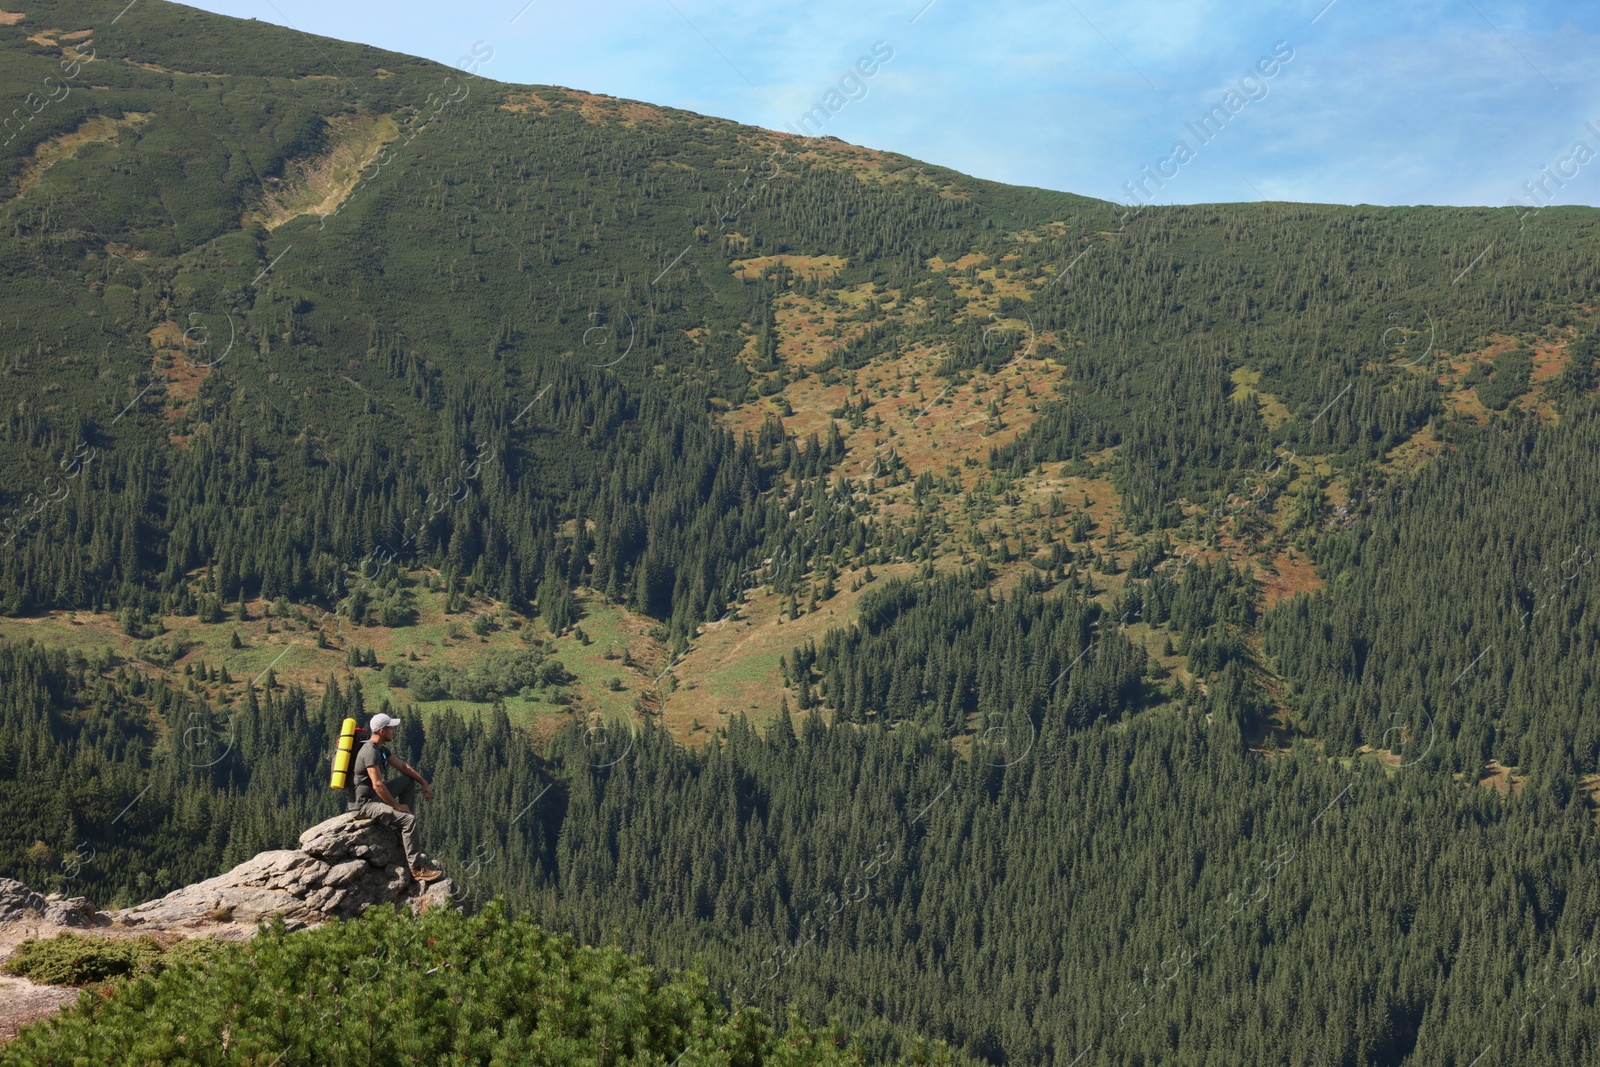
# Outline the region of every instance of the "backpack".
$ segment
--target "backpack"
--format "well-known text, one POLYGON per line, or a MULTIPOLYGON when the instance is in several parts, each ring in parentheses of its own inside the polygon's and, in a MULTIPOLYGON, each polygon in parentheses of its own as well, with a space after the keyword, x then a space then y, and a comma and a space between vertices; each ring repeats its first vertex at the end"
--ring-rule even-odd
POLYGON ((357 726, 355 718, 346 718, 343 722, 331 763, 330 788, 337 790, 352 790, 355 784, 350 771, 353 765, 356 751, 372 737, 370 731, 357 726))

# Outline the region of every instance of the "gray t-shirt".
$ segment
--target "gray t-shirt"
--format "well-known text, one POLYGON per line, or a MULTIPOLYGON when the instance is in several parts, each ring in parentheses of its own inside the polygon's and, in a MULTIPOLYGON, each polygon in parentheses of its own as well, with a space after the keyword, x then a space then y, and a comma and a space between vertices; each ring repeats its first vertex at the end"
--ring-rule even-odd
POLYGON ((361 746, 356 756, 351 772, 351 778, 354 784, 356 804, 381 800, 373 788, 367 771, 368 767, 378 767, 380 781, 386 779, 388 753, 377 741, 369 740, 361 746))

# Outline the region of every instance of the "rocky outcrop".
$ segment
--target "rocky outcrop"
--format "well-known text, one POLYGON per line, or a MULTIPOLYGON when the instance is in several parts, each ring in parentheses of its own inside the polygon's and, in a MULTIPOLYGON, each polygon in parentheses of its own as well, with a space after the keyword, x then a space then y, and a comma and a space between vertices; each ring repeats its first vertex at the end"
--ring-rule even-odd
MULTIPOLYGON (((376 904, 403 903, 417 915, 438 906, 458 907, 450 881, 443 878, 421 886, 411 878, 397 832, 345 813, 303 832, 298 849, 265 851, 218 877, 179 889, 159 899, 116 912, 96 911, 85 898, 38 894, 20 882, 0 877, 0 961, 29 937, 48 939, 70 927, 99 938, 205 937, 223 941, 244 941, 256 935, 260 924, 279 914, 292 929, 355 916, 376 904)), ((0 1042, 14 1035, 21 1025, 44 1018, 77 999, 77 988, 36 985, 25 979, 0 975, 0 1042)))
POLYGON ((66 898, 60 894, 40 895, 18 881, 0 878, 0 924, 31 921, 66 927, 88 927, 107 924, 112 921, 110 914, 96 911, 85 897, 66 898))
POLYGON ((308 829, 300 836, 298 849, 266 851, 217 877, 179 889, 162 898, 110 914, 119 924, 182 927, 217 923, 258 924, 280 914, 291 928, 357 915, 374 905, 411 900, 413 911, 452 902, 450 881, 441 879, 422 889, 409 873, 397 832, 351 814, 342 814, 308 829))

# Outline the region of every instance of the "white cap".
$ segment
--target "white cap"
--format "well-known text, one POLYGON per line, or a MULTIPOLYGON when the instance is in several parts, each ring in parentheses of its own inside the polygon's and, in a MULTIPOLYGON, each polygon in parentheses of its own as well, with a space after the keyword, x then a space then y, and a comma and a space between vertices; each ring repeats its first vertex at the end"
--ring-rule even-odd
POLYGON ((369 725, 370 732, 374 734, 385 728, 400 725, 400 720, 383 713, 377 713, 371 719, 369 725))

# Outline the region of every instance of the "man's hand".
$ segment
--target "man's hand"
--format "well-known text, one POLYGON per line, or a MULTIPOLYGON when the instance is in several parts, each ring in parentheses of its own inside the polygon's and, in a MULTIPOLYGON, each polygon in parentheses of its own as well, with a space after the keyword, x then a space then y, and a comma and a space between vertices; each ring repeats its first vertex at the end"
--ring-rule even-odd
POLYGON ((428 783, 424 782, 422 785, 422 792, 425 799, 432 800, 434 796, 433 791, 428 783))

